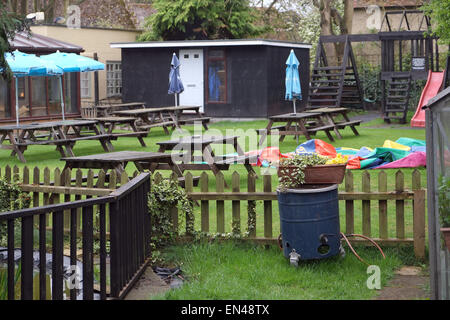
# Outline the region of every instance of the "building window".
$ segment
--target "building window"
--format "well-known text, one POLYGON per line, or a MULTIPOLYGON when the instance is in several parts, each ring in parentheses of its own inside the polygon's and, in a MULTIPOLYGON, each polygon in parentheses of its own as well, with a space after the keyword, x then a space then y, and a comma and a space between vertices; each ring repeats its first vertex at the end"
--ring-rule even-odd
POLYGON ((107 61, 106 63, 107 77, 106 82, 107 80, 107 97, 120 96, 121 96, 122 92, 122 83, 121 62, 113 61, 107 61))
POLYGON ((207 91, 208 95, 208 103, 227 103, 227 80, 226 63, 225 54, 224 50, 209 50, 207 60, 207 75, 208 79, 207 83, 208 89, 207 91))
POLYGON ((81 72, 80 75, 80 92, 81 98, 91 98, 91 72, 81 72))

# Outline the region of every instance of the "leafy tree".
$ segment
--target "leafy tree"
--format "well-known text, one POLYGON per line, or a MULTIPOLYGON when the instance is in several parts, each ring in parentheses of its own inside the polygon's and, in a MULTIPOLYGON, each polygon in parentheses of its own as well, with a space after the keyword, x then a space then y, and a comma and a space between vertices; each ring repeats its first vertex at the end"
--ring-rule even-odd
POLYGON ((433 29, 432 34, 437 36, 440 38, 440 42, 450 46, 450 0, 431 0, 426 4, 422 8, 427 15, 431 17, 431 20, 433 24, 433 29))
POLYGON ((172 1, 160 0, 156 0, 152 3, 156 13, 147 18, 145 26, 148 30, 141 35, 137 40, 144 41, 154 40, 221 39, 245 38, 260 34, 265 28, 254 25, 255 15, 247 0, 226 0, 222 1, 210 0, 176 0, 172 1))
POLYGON ((16 13, 8 12, 5 6, 4 2, 0 2, 0 62, 1 76, 6 79, 10 79, 12 75, 9 67, 5 59, 4 54, 11 51, 10 43, 9 41, 14 39, 16 33, 23 31, 29 31, 29 26, 26 20, 22 17, 16 13))

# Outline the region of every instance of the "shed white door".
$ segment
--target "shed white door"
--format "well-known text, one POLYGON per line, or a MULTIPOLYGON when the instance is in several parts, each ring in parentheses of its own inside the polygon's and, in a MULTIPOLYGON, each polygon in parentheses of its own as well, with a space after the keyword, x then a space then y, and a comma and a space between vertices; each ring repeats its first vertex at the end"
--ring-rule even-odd
POLYGON ((188 50, 180 50, 179 55, 179 59, 181 64, 180 71, 180 76, 184 86, 184 91, 180 95, 180 105, 197 105, 201 106, 200 112, 203 112, 204 102, 204 83, 203 60, 203 49, 190 49, 188 50))

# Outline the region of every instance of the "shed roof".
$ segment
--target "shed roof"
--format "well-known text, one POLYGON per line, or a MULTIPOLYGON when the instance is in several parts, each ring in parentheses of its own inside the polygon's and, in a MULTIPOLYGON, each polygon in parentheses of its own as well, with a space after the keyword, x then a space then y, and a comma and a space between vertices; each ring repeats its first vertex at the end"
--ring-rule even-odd
POLYGON ((28 36, 26 32, 20 32, 15 35, 14 40, 10 40, 10 44, 13 50, 17 50, 30 53, 48 53, 55 52, 58 50, 62 52, 68 52, 79 53, 85 51, 82 47, 72 44, 37 34, 31 34, 31 37, 28 36))
POLYGON ((446 97, 450 95, 450 86, 443 90, 434 97, 432 98, 428 101, 427 105, 423 106, 422 109, 432 108, 437 102, 446 97))
POLYGON ((110 44, 111 48, 162 48, 185 47, 200 47, 245 46, 270 46, 294 48, 301 48, 310 49, 312 44, 281 41, 276 40, 254 39, 228 39, 226 40, 193 40, 171 41, 162 41, 140 42, 132 42, 112 43, 110 44))

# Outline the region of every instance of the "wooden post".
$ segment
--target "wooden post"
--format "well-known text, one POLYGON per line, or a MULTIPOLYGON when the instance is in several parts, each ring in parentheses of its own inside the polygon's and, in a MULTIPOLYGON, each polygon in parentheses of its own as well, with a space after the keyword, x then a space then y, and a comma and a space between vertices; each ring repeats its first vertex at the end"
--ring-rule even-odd
MULTIPOLYGON (((190 172, 186 172, 188 173, 185 176, 185 189, 188 194, 192 192, 193 190, 193 177, 191 173, 190 172)), ((187 214, 186 215, 186 233, 191 235, 194 230, 194 225, 193 227, 194 222, 191 217, 187 214)))
MULTIPOLYGON (((173 229, 173 233, 178 234, 179 223, 178 214, 178 209, 177 205, 170 207, 170 214, 172 222, 173 229)), ((178 175, 174 172, 171 173, 170 179, 176 183, 178 183, 178 175)))
MULTIPOLYGON (((387 204, 387 200, 379 200, 379 237, 383 239, 389 238, 388 237, 388 225, 387 204)), ((387 190, 387 175, 385 171, 380 171, 378 177, 378 191, 381 192, 386 192, 387 190)))
MULTIPOLYGON (((201 231, 204 232, 209 232, 209 201, 205 200, 201 200, 201 231)), ((201 192, 208 192, 208 175, 206 172, 202 172, 201 176, 200 177, 200 182, 201 192)))
MULTIPOLYGON (((225 220, 224 201, 222 200, 217 200, 216 203, 217 228, 216 229, 217 233, 225 233, 225 220)), ((216 174, 216 192, 224 192, 224 176, 222 172, 220 172, 216 174)))
MULTIPOLYGON (((404 200, 396 200, 396 235, 398 239, 404 239, 405 237, 405 232, 404 209, 404 200)), ((402 171, 398 170, 396 173, 395 191, 399 193, 403 192, 404 190, 404 175, 402 171)))
MULTIPOLYGON (((354 232, 354 201, 352 200, 346 200, 345 202, 346 216, 346 233, 349 234, 353 234, 354 232)), ((348 192, 354 192, 354 187, 353 174, 350 170, 346 170, 345 177, 345 191, 348 192)))
MULTIPOLYGON (((248 223, 249 237, 256 237, 256 201, 252 200, 248 200, 248 223)), ((256 175, 253 173, 249 173, 248 176, 247 185, 247 189, 249 193, 255 192, 256 190, 256 175)))
MULTIPOLYGON (((370 200, 362 200, 362 229, 363 235, 370 237, 371 235, 371 225, 370 200)), ((370 176, 369 171, 365 170, 362 175, 362 191, 366 193, 370 193, 370 176)))
MULTIPOLYGON (((264 201, 264 237, 267 238, 271 238, 273 237, 272 226, 272 202, 273 201, 269 200, 268 201, 264 201)), ((263 178, 263 191, 266 192, 272 192, 271 175, 264 175, 263 178)))
MULTIPOLYGON (((241 229, 240 226, 241 221, 240 220, 240 200, 233 200, 232 203, 232 233, 235 234, 240 234, 241 229)), ((240 178, 239 174, 235 171, 232 175, 232 192, 236 192, 239 193, 240 191, 240 178)))

